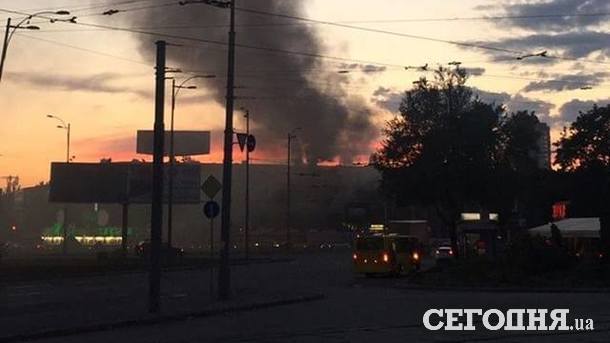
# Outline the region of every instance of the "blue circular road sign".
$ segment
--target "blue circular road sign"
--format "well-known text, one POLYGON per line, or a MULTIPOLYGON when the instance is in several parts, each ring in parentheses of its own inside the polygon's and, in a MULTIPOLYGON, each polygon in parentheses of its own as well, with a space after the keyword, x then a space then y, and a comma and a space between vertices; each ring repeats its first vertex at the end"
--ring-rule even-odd
POLYGON ((206 217, 211 219, 216 217, 218 216, 220 212, 220 208, 219 204, 215 201, 209 201, 205 203, 203 210, 206 217))

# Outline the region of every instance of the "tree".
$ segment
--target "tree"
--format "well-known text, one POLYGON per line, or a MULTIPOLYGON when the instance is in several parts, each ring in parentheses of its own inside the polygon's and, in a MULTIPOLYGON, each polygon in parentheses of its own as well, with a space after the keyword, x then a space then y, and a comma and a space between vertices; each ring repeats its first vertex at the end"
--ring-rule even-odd
POLYGON ((387 123, 381 148, 372 156, 371 161, 382 173, 382 189, 386 195, 393 198, 400 204, 414 204, 432 207, 448 228, 453 247, 457 253, 457 226, 461 213, 466 206, 483 206, 488 209, 501 203, 510 207, 512 194, 504 176, 508 171, 532 168, 528 154, 535 146, 538 136, 532 125, 538 123, 533 114, 521 113, 505 116, 503 107, 482 102, 465 84, 467 80, 466 72, 459 68, 451 70, 440 67, 435 73, 434 80, 420 79, 413 89, 406 91, 399 109, 401 115, 387 123))
POLYGON ((484 180, 488 179, 496 158, 495 153, 498 140, 498 127, 501 109, 481 102, 473 96, 472 91, 464 85, 467 79, 466 73, 461 69, 449 70, 441 67, 435 73, 434 80, 430 81, 422 78, 413 89, 406 92, 399 109, 400 117, 390 121, 384 132, 386 137, 380 150, 373 155, 372 162, 383 174, 383 187, 386 193, 393 196, 399 203, 415 203, 426 206, 432 206, 448 228, 454 251, 458 252, 457 245, 457 223, 464 204, 480 200, 485 197, 484 180))
POLYGON ((569 128, 565 128, 559 141, 555 144, 557 151, 555 162, 563 171, 573 171, 579 169, 591 167, 598 165, 606 168, 610 167, 610 104, 604 107, 599 107, 595 105, 592 109, 586 112, 581 112, 574 123, 572 123, 569 128))
POLYGON ((571 124, 569 128, 565 128, 559 141, 555 144, 557 151, 555 162, 566 175, 570 183, 571 213, 583 216, 600 216, 601 226, 600 234, 603 248, 606 257, 610 256, 610 105, 599 107, 595 105, 588 112, 580 112, 575 122, 571 124))
POLYGON ((540 122, 534 112, 523 111, 519 111, 505 117, 501 127, 503 150, 503 162, 506 163, 506 167, 517 172, 524 174, 530 174, 535 172, 539 169, 536 154, 540 151, 537 144, 540 133, 537 128, 540 122))

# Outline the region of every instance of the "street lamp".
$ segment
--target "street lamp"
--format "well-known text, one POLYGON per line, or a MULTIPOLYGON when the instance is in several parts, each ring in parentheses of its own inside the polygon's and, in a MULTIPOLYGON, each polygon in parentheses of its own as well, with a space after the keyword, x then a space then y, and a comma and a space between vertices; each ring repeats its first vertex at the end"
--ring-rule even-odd
POLYGON ((171 108, 170 131, 169 159, 168 198, 168 229, 167 244, 171 249, 172 243, 173 211, 174 166, 175 161, 174 146, 174 118, 176 102, 176 99, 181 89, 197 89, 197 87, 192 85, 186 87, 186 83, 194 79, 202 78, 207 79, 217 77, 214 75, 194 75, 184 80, 178 85, 176 85, 176 79, 172 77, 172 97, 171 108))
MULTIPOLYGON (((7 21, 4 40, 2 52, 0 59, 0 83, 2 78, 4 66, 5 61, 9 44, 14 34, 18 29, 31 30, 40 30, 40 27, 33 25, 29 25, 31 19, 37 16, 48 14, 61 15, 68 15, 71 13, 66 10, 60 10, 58 11, 46 11, 38 12, 34 14, 27 16, 23 19, 16 25, 11 25, 11 20, 10 16, 7 21)), ((52 22, 55 19, 51 19, 52 22)))
POLYGON ((294 129, 288 133, 287 138, 287 192, 287 202, 286 225, 286 235, 287 243, 286 241, 287 250, 290 251, 291 239, 291 234, 290 230, 291 224, 291 145, 293 139, 297 138, 296 132, 302 129, 300 127, 294 129))
POLYGON ((61 125, 57 125, 57 128, 66 130, 67 136, 67 141, 66 158, 66 162, 69 163, 71 162, 70 153, 70 142, 71 124, 66 122, 62 119, 56 116, 50 114, 46 116, 49 118, 57 120, 61 123, 61 125))
MULTIPOLYGON (((57 128, 66 130, 67 134, 67 141, 66 162, 69 163, 71 162, 70 155, 70 135, 71 127, 70 123, 66 123, 63 119, 53 115, 49 114, 45 117, 59 121, 61 124, 56 126, 57 128)), ((63 239, 63 243, 62 245, 63 255, 67 254, 67 240, 68 218, 68 209, 66 205, 64 208, 63 239)))

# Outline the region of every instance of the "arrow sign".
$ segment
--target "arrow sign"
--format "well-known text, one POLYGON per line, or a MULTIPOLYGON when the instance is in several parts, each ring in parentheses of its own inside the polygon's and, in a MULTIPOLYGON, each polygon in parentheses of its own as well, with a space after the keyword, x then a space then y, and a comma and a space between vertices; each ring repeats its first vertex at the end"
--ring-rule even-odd
POLYGON ((208 201, 204 206, 203 210, 206 217, 210 219, 212 219, 218 216, 220 212, 220 207, 218 203, 214 201, 208 201))
POLYGON ((204 193, 205 194, 211 199, 213 199, 218 193, 222 188, 222 184, 212 175, 210 175, 202 185, 201 188, 204 193))
POLYGON ((248 139, 248 134, 238 133, 236 135, 240 149, 243 153, 244 149, 244 148, 248 139))
POLYGON ((247 146, 248 152, 252 152, 255 150, 256 146, 256 139, 254 135, 249 135, 247 138, 247 146))

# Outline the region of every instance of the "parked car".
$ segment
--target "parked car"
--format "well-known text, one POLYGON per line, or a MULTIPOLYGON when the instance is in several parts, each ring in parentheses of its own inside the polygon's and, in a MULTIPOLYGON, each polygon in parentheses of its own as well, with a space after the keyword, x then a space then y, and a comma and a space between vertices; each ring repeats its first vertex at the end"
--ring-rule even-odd
POLYGON ((435 258, 438 264, 439 261, 440 262, 449 261, 454 259, 454 253, 453 248, 449 245, 440 245, 442 246, 438 246, 435 252, 435 258))
MULTIPOLYGON (((166 244, 161 244, 161 256, 164 258, 171 258, 169 259, 182 258, 184 255, 184 249, 177 247, 170 247, 166 244)), ((136 255, 144 258, 148 258, 150 256, 151 242, 147 240, 148 241, 143 241, 137 244, 135 250, 136 255)))

